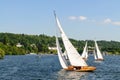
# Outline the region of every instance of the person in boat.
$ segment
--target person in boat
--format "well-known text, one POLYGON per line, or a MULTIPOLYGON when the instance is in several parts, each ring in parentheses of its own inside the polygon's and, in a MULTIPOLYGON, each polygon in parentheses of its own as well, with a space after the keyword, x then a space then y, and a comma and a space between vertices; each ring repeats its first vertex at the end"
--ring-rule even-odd
POLYGON ((73 68, 73 70, 76 70, 76 68, 73 68))
POLYGON ((74 67, 74 70, 80 70, 81 69, 80 65, 79 67, 74 67))

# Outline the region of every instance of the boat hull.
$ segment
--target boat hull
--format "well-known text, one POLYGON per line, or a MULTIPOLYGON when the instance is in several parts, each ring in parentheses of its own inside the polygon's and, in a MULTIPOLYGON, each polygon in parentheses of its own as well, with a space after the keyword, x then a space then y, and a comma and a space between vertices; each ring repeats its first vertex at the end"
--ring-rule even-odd
POLYGON ((87 61, 87 58, 83 58, 83 60, 87 61))
POLYGON ((104 61, 104 59, 97 59, 94 61, 104 61))
POLYGON ((69 67, 64 70, 72 71, 83 72, 91 72, 97 69, 95 68, 97 67, 91 66, 81 66, 83 67, 79 66, 67 66, 69 67))

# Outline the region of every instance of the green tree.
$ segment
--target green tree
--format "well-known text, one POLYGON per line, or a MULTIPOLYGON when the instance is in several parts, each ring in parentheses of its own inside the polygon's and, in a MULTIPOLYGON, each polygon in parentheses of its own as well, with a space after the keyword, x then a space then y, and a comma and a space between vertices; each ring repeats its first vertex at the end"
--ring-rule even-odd
POLYGON ((9 40, 7 35, 5 35, 3 39, 3 43, 6 45, 10 44, 9 43, 9 40))
POLYGON ((0 59, 4 57, 5 53, 0 47, 0 59))

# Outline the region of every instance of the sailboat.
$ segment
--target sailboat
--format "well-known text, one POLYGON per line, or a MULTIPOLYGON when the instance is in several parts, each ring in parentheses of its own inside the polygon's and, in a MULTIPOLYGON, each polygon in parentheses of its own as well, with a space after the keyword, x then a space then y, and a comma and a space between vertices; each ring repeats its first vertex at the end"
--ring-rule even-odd
POLYGON ((87 60, 88 56, 88 52, 87 43, 87 41, 83 50, 82 55, 81 55, 84 60, 87 60))
MULTIPOLYGON (((54 13, 55 19, 60 32, 61 36, 65 49, 67 52, 68 57, 69 59, 70 65, 66 65, 65 59, 61 56, 58 55, 59 59, 60 63, 63 64, 64 62, 65 66, 62 68, 66 70, 81 71, 94 71, 96 68, 97 67, 89 66, 87 64, 80 55, 76 49, 72 44, 66 35, 62 28, 58 18, 57 17, 55 13, 54 11, 54 13)), ((61 54, 63 52, 60 52, 60 49, 57 49, 57 50, 58 54, 61 54)), ((58 42, 56 39, 57 48, 59 47, 58 42)))
POLYGON ((102 54, 99 49, 97 42, 96 40, 95 42, 95 46, 94 53, 94 57, 96 61, 103 61, 104 59, 102 54))

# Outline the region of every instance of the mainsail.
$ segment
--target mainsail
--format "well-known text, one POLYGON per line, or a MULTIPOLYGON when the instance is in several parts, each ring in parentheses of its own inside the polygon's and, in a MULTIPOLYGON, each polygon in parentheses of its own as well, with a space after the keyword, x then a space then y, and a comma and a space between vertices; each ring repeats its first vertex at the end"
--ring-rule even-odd
POLYGON ((63 68, 67 68, 68 65, 66 60, 65 59, 65 58, 62 54, 62 53, 59 43, 58 38, 56 36, 56 41, 57 51, 60 63, 62 67, 63 68))
POLYGON ((96 54, 97 59, 103 59, 103 57, 99 49, 97 42, 95 40, 95 53, 93 54, 96 54))
POLYGON ((86 42, 83 52, 81 56, 83 57, 81 58, 87 59, 88 57, 88 53, 87 42, 86 42))
POLYGON ((82 58, 75 48, 69 40, 64 32, 58 19, 55 13, 54 13, 56 21, 60 31, 63 43, 67 52, 70 62, 72 66, 89 66, 87 64, 82 58))

